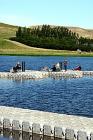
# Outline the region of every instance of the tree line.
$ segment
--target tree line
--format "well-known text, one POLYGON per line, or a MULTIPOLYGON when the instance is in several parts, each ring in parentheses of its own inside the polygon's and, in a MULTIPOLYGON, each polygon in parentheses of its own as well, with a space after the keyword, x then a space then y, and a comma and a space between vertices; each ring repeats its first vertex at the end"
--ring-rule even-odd
POLYGON ((75 50, 80 49, 82 51, 93 51, 93 39, 83 38, 85 37, 79 37, 79 35, 73 32, 67 28, 65 27, 59 26, 53 27, 49 25, 41 25, 43 26, 39 26, 34 28, 18 27, 18 30, 16 32, 16 37, 13 37, 9 39, 14 40, 25 44, 31 46, 41 48, 53 49, 62 50, 75 50))

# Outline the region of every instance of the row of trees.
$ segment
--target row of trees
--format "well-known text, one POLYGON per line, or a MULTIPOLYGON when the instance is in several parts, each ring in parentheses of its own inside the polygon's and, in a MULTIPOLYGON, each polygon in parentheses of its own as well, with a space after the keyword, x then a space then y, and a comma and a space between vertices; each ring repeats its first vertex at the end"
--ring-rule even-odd
POLYGON ((69 50, 75 50, 79 49, 83 51, 91 51, 89 50, 93 51, 93 46, 92 48, 93 40, 93 39, 89 39, 81 37, 79 37, 79 35, 75 33, 74 33, 67 29, 68 28, 57 26, 59 27, 53 27, 49 25, 42 25, 44 26, 40 26, 33 28, 19 27, 17 32, 16 33, 16 37, 10 38, 13 40, 15 40, 30 46, 37 47, 52 49, 69 50))

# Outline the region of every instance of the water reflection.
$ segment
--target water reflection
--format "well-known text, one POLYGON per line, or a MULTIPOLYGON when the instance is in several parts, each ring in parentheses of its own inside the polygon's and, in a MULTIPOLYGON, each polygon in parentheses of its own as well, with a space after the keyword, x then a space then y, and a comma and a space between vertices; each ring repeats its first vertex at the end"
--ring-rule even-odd
POLYGON ((0 133, 0 140, 64 140, 62 139, 52 137, 46 136, 35 134, 32 135, 32 133, 23 132, 17 131, 12 130, 14 131, 12 131, 8 129, 4 129, 3 131, 1 128, 0 133))

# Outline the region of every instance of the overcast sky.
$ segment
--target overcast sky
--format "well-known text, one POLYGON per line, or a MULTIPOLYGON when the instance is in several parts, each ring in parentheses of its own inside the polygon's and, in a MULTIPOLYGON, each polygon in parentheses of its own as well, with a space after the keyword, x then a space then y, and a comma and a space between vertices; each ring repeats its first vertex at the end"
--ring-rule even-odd
POLYGON ((88 28, 93 29, 93 0, 0 0, 0 22, 2 22, 15 25, 24 26, 38 25, 45 24, 55 25, 70 26, 75 26, 83 28, 88 28))

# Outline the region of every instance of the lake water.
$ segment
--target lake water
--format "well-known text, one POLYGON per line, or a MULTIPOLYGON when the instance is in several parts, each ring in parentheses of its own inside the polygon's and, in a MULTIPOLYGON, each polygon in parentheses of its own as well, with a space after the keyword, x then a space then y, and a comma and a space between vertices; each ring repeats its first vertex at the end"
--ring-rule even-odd
MULTIPOLYGON (((9 106, 11 106, 25 108, 38 110, 47 111, 60 113, 71 114, 86 116, 93 117, 93 77, 82 77, 84 78, 68 79, 64 79, 62 78, 58 79, 48 78, 37 80, 18 80, 0 79, 0 105, 9 106)), ((68 58, 60 57, 28 57, 8 56, 0 56, 0 71, 9 71, 9 69, 16 64, 17 61, 21 62, 24 61, 26 62, 26 69, 34 69, 39 70, 41 67, 46 66, 50 67, 57 62, 62 61, 65 59, 69 60, 68 61, 68 68, 71 69, 77 65, 77 63, 81 65, 83 70, 93 70, 93 58, 91 57, 66 57, 68 58)))
MULTIPOLYGON (((53 112, 68 114, 71 114, 84 116, 93 117, 93 77, 82 77, 84 78, 68 79, 61 78, 59 79, 48 78, 37 80, 18 80, 0 79, 0 105, 9 106, 19 107, 24 108, 39 110, 53 112)), ((32 57, 4 56, 0 56, 0 71, 9 71, 13 65, 14 67, 17 61, 21 62, 24 61, 26 62, 26 69, 31 69, 40 70, 43 66, 47 66, 51 69, 52 65, 58 62, 64 61, 66 58, 68 61, 68 69, 72 69, 78 65, 81 65, 83 71, 84 70, 93 70, 93 57, 32 57)), ((0 136, 0 140, 9 140, 6 138, 1 138, 0 136)))

